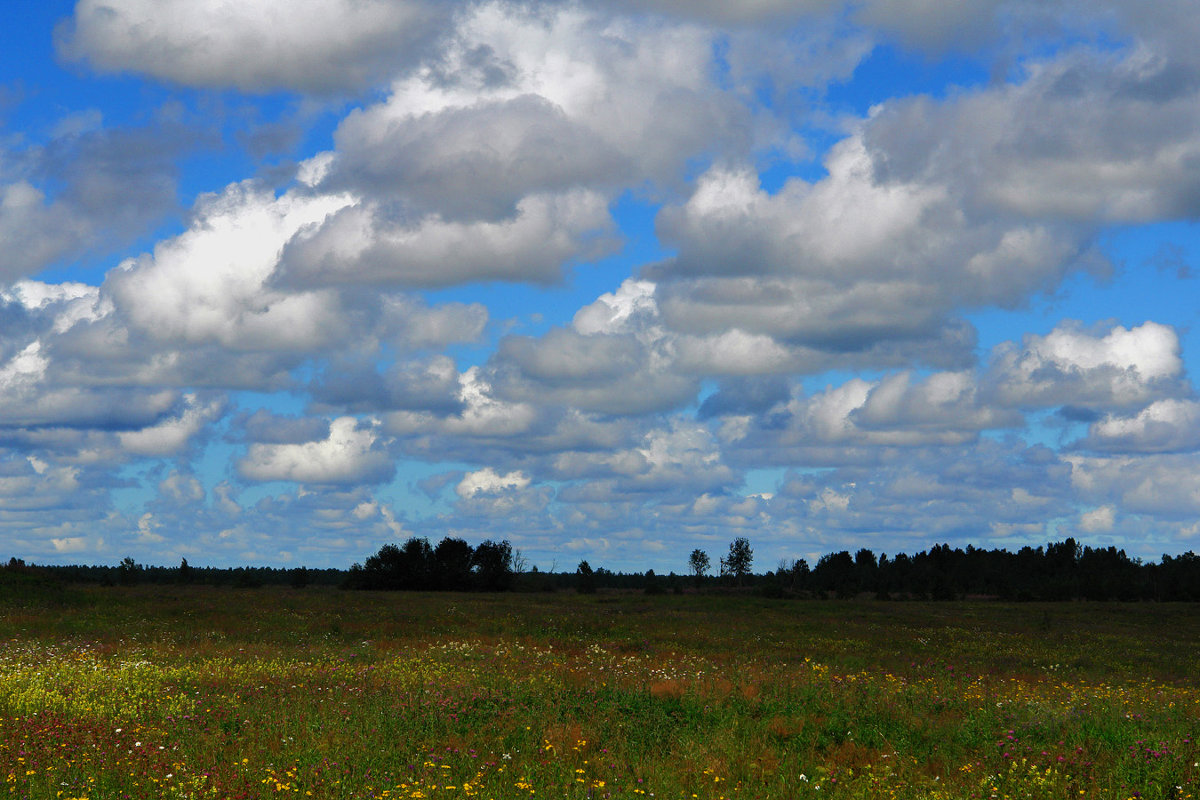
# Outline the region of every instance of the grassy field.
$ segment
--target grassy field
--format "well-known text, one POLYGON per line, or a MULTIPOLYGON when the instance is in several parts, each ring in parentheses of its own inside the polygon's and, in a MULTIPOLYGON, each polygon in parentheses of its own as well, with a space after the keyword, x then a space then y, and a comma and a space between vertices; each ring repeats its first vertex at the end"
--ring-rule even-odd
POLYGON ((683 798, 1190 798, 1200 796, 1200 607, 1185 605, 804 602, 711 596, 463 595, 352 593, 321 589, 81 588, 60 604, 0 604, 0 796, 28 798, 683 798))

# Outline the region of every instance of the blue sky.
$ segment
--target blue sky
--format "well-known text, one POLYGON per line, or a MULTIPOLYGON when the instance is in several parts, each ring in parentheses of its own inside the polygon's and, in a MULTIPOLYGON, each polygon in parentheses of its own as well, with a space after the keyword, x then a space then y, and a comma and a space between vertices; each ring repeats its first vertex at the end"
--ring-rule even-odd
POLYGON ((1200 538, 1200 408, 1192 378, 1200 345, 1197 216, 1200 205, 1200 22, 1184 0, 980 0, 940 8, 920 0, 436 2, 432 0, 86 0, 20 5, 0 39, 0 550, 39 563, 271 564, 343 567, 407 536, 507 539, 540 568, 570 569, 582 559, 618 570, 684 571, 693 547, 719 556, 738 535, 752 540, 757 570, 842 549, 913 553, 938 543, 1014 549, 1069 537, 1150 560, 1195 549, 1200 538))

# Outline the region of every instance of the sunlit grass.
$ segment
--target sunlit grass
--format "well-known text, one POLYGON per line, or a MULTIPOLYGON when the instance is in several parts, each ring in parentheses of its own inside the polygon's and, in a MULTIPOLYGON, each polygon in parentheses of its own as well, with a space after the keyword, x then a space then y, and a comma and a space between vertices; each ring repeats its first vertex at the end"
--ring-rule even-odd
POLYGON ((67 607, 6 607, 0 626, 0 774, 8 796, 28 798, 250 798, 288 796, 327 798, 856 798, 1190 798, 1200 788, 1198 649, 1200 621, 1192 606, 1071 604, 1047 605, 774 602, 738 597, 386 594, 277 590, 239 591, 196 588, 171 590, 113 589, 83 591, 67 607))

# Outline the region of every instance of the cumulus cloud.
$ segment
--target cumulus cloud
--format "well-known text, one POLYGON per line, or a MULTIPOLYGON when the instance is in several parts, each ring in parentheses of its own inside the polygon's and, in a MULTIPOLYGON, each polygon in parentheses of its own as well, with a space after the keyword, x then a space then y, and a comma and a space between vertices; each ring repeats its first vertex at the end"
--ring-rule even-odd
POLYGON ((809 396, 798 393, 783 398, 767 409, 729 409, 721 432, 732 452, 753 453, 751 460, 766 456, 777 463, 852 464, 864 458, 876 463, 889 457, 887 449, 968 444, 977 440, 981 431, 1021 426, 1023 418, 1010 410, 989 405, 979 395, 974 375, 967 373, 935 373, 920 380, 907 371, 871 382, 857 377, 809 396))
POLYGON ((652 325, 658 315, 658 308, 655 299, 656 286, 653 282, 626 278, 616 291, 603 293, 597 300, 580 309, 574 316, 572 326, 580 334, 589 335, 603 333, 615 333, 634 332, 645 326, 649 320, 652 325))
POLYGON ((1080 241, 1071 231, 1050 225, 967 218, 947 186, 932 182, 879 182, 860 134, 837 145, 825 162, 830 175, 814 185, 793 177, 776 193, 765 192, 753 171, 715 168, 701 178, 688 202, 662 210, 658 225, 665 239, 678 245, 678 255, 646 270, 646 277, 658 280, 658 301, 665 323, 675 330, 700 336, 735 329, 818 350, 867 351, 891 340, 916 344, 944 336, 954 308, 964 305, 1009 305, 1056 283, 1077 263, 1080 241))
POLYGON ((224 412, 225 404, 223 400, 216 399, 205 402, 197 394, 184 395, 184 408, 179 414, 143 429, 117 433, 117 438, 122 448, 133 454, 154 457, 175 455, 185 448, 204 427, 219 418, 224 412))
MULTIPOLYGON (((653 428, 645 433, 634 446, 609 452, 566 452, 556 457, 553 464, 554 475, 562 479, 593 479, 594 489, 604 493, 637 494, 652 492, 695 494, 723 488, 738 483, 739 477, 722 459, 718 442, 706 426, 673 416, 668 426, 653 428)), ((568 499, 588 496, 590 490, 575 488, 561 491, 560 496, 568 499)))
POLYGON ((387 333, 380 337, 389 343, 404 350, 439 349, 451 344, 474 343, 481 338, 489 318, 487 307, 480 303, 467 303, 449 302, 431 306, 414 297, 405 295, 387 295, 382 300, 381 325, 387 333))
POLYGON ((966 208, 1002 211, 1030 218, 1107 222, 1134 222, 1190 216, 1200 184, 1197 94, 1200 90, 1197 74, 1145 46, 1106 55, 1084 49, 1031 65, 1025 80, 965 93, 946 103, 920 97, 886 103, 864 128, 864 141, 876 176, 887 185, 904 186, 916 181, 948 186, 966 208))
POLYGON ((1150 321, 1128 329, 1122 326, 1090 331, 1067 320, 1045 336, 1026 335, 1020 346, 1010 343, 997 347, 984 379, 990 392, 1003 404, 1018 406, 1042 406, 1067 405, 1085 408, 1127 408, 1144 404, 1159 397, 1184 392, 1178 335, 1170 326, 1150 321))
POLYGON ((723 23, 750 23, 775 22, 804 15, 810 15, 837 6, 836 0, 751 0, 734 4, 713 0, 608 0, 609 4, 623 10, 638 11, 649 9, 660 12, 723 23))
POLYGON ((335 484, 374 483, 390 479, 395 465, 383 447, 374 424, 361 424, 355 417, 340 417, 330 423, 329 435, 326 439, 293 444, 252 443, 244 458, 238 462, 238 470, 243 477, 256 481, 292 481, 309 484, 335 484))
POLYGON ((1081 497, 1098 504, 1113 504, 1126 512, 1160 517, 1193 520, 1200 511, 1200 464, 1195 453, 1180 454, 1156 454, 1137 457, 1130 455, 1102 456, 1068 455, 1063 459, 1071 465, 1071 484, 1081 497))
POLYGON ((1153 402, 1132 416, 1107 415, 1091 424, 1086 437, 1077 444, 1087 449, 1111 453, 1126 453, 1183 452, 1200 449, 1200 402, 1188 399, 1166 399, 1153 402))
POLYGON ((872 390, 861 407, 854 412, 855 422, 862 428, 881 430, 965 431, 1015 427, 1023 422, 1022 416, 1010 411, 988 406, 980 401, 975 376, 970 373, 936 373, 916 382, 911 373, 902 373, 883 379, 872 390))
POLYGON ((377 204, 360 203, 335 212, 323 224, 290 242, 283 256, 282 268, 276 284, 302 288, 357 284, 429 288, 487 280, 529 281, 549 284, 558 280, 564 265, 578 259, 603 255, 612 249, 611 223, 605 198, 594 192, 579 190, 556 195, 540 194, 519 199, 510 218, 467 222, 448 220, 432 213, 413 220, 392 217, 377 204))
POLYGON ((1115 508, 1109 504, 1084 512, 1080 515, 1079 524, 1080 529, 1091 534, 1111 532, 1114 526, 1115 516, 1115 508))
POLYGON ((582 335, 570 329, 556 328, 539 338, 514 336, 503 339, 492 362, 494 387, 498 396, 529 403, 566 406, 586 411, 607 414, 639 414, 676 407, 694 397, 698 387, 694 379, 670 371, 669 355, 653 342, 632 335, 612 334, 582 335))
POLYGON ((267 0, 250 0, 232 5, 216 0, 169 0, 80 0, 72 17, 55 33, 59 54, 103 72, 138 72, 178 84, 208 88, 235 87, 244 91, 261 92, 279 89, 324 93, 356 89, 416 60, 442 24, 445 13, 437 4, 403 0, 300 0, 284 3, 267 0))
POLYGON ((198 143, 199 135, 175 125, 157 125, 141 128, 107 128, 98 120, 77 125, 68 117, 45 143, 31 143, 12 153, 5 152, 6 141, 0 141, 0 245, 6 256, 0 263, 0 283, 37 275, 45 267, 89 253, 106 253, 123 246, 176 209, 177 157, 198 143))
POLYGON ((464 411, 461 376, 452 359, 445 356, 438 356, 428 360, 398 363, 381 373, 372 362, 342 363, 334 359, 311 388, 315 408, 319 410, 340 408, 357 412, 405 410, 419 412, 452 413, 464 411))
POLYGON ((90 553, 89 558, 100 557, 108 537, 106 521, 113 515, 107 476, 93 467, 56 463, 52 456, 43 451, 38 455, 15 453, 8 449, 0 449, 0 532, 11 552, 26 553, 30 556, 55 557, 61 554, 90 553))
POLYGON ((350 202, 345 196, 309 196, 293 193, 279 196, 249 181, 227 187, 222 193, 204 198, 196 210, 196 218, 189 230, 156 246, 153 253, 125 261, 108 275, 103 288, 124 320, 160 340, 193 343, 217 342, 229 350, 312 348, 330 340, 342 322, 335 297, 327 293, 288 294, 267 290, 266 283, 276 269, 281 248, 302 228, 316 224, 350 202))
POLYGON ((530 479, 519 471, 510 472, 502 475, 489 467, 473 472, 467 473, 456 486, 455 491, 460 497, 468 498, 480 493, 487 494, 494 494, 510 490, 519 490, 528 487, 530 483, 530 479))
POLYGON ((742 101, 712 81, 712 32, 701 27, 603 17, 576 4, 540 9, 484 2, 461 16, 454 36, 438 60, 395 82, 387 102, 350 114, 334 136, 338 153, 324 182, 333 187, 350 186, 371 196, 399 197, 451 220, 511 217, 523 197, 586 187, 607 190, 646 180, 677 181, 689 160, 719 149, 743 149, 751 143, 750 118, 742 101))
POLYGON ((81 65, 233 94, 181 93, 162 118, 202 103, 222 141, 257 159, 264 153, 240 127, 278 107, 235 92, 293 93, 297 149, 333 136, 298 165, 278 163, 199 198, 180 228, 109 272, 100 286, 23 279, 81 254, 94 258, 142 233, 173 206, 177 157, 198 140, 168 126, 116 132, 96 110, 75 111, 0 148, 0 526, 8 542, 31 553, 80 558, 124 547, 168 559, 199 552, 227 562, 343 563, 403 534, 506 538, 546 555, 601 553, 621 567, 698 542, 722 548, 734 531, 751 535, 765 562, 860 544, 893 552, 935 542, 1021 544, 1060 531, 1123 537, 1140 524, 1162 539, 1194 520, 1200 420, 1175 319, 1041 323, 1039 332, 979 354, 976 309, 1022 310, 1038 294, 1072 290, 1074 272, 1108 273, 1106 233, 1126 225, 1192 217, 1199 191, 1197 16, 1178 0, 1063 2, 988 0, 951 7, 914 0, 501 2, 363 0, 297 4, 82 0, 57 36, 60 56, 81 65), (859 101, 857 65, 884 41, 883 60, 963 46, 996 80, 886 97, 856 118, 837 116, 859 101), (418 483, 439 510, 411 520, 374 495, 400 458, 427 463, 437 475, 418 483), (112 488, 132 484, 113 469, 167 458, 140 473, 156 497, 137 509, 113 510, 112 488), (219 482, 201 472, 195 444, 220 432, 240 480, 219 482), (579 298, 595 300, 538 314, 529 298, 579 298), (290 392, 286 403, 228 391, 290 392))

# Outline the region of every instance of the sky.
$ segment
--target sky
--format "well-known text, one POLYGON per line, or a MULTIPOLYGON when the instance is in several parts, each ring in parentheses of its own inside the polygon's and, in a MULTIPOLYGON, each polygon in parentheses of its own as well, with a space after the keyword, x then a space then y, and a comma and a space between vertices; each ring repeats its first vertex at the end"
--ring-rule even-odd
POLYGON ((1192 378, 1200 356, 1200 19, 1191 0, 742 0, 443 1, 439 0, 18 0, 0 31, 0 555, 44 564, 115 563, 344 567, 407 537, 509 540, 532 567, 571 571, 580 560, 619 571, 685 572, 694 547, 717 559, 737 536, 752 541, 756 571, 841 550, 914 553, 940 543, 1013 550, 1068 538, 1150 561, 1200 548, 1200 405, 1192 378))

